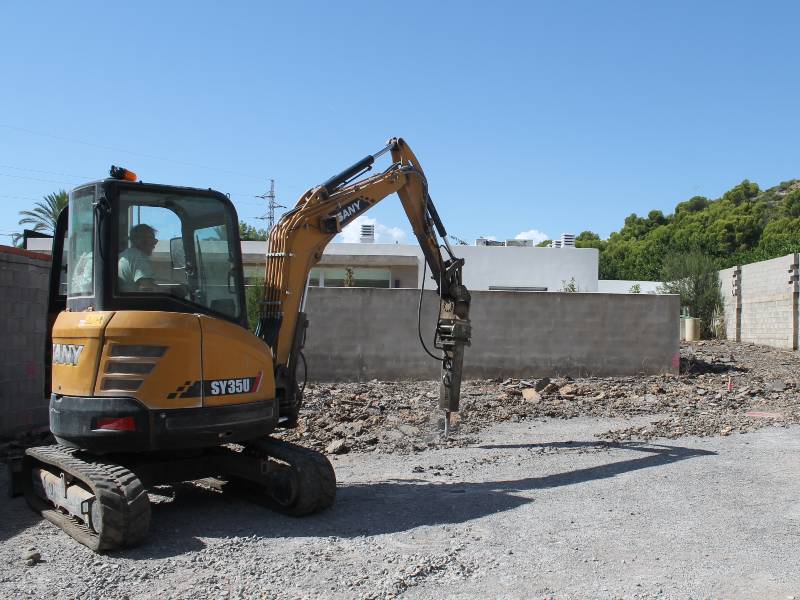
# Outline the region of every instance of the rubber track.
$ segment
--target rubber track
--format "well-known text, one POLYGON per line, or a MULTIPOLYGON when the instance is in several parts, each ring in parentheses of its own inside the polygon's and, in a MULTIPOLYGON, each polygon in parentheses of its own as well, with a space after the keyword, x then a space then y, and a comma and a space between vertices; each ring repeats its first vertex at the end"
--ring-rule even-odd
POLYGON ((150 520, 150 502, 146 491, 136 475, 123 466, 103 462, 96 457, 84 454, 80 450, 55 445, 27 448, 23 466, 24 474, 25 497, 31 507, 49 521, 63 530, 78 541, 96 552, 110 551, 136 545, 147 537, 150 520), (96 533, 79 520, 52 507, 49 501, 41 498, 34 492, 31 482, 31 470, 37 466, 44 466, 57 473, 64 472, 83 482, 95 496, 100 504, 101 521, 100 534, 96 533))
POLYGON ((301 447, 285 441, 268 438, 267 439, 250 441, 245 444, 246 451, 253 455, 272 458, 287 463, 296 474, 299 487, 298 498, 289 506, 279 505, 274 502, 270 503, 275 510, 287 515, 299 517, 316 513, 326 509, 334 504, 336 493, 336 478, 334 470, 326 456, 316 451, 301 447))

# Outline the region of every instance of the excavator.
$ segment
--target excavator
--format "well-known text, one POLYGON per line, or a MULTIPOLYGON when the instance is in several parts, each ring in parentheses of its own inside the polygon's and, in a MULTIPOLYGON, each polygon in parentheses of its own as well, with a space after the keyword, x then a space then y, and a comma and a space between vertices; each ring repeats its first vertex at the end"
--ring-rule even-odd
POLYGON ((324 510, 335 502, 335 472, 324 454, 286 442, 272 434, 297 426, 305 382, 297 379, 309 320, 304 312, 310 269, 320 261, 325 246, 353 220, 390 194, 398 194, 439 294, 439 314, 430 355, 441 361, 439 405, 444 412, 444 436, 457 421, 464 349, 470 342, 470 295, 462 280, 464 260, 455 256, 428 190, 427 180, 417 158, 403 139, 394 137, 380 150, 305 193, 269 232, 265 281, 253 332, 248 319, 237 213, 229 198, 218 191, 140 182, 133 172, 113 166, 109 178, 74 188, 56 226, 51 267, 46 371, 50 395, 49 420, 57 444, 27 448, 22 461, 21 488, 30 508, 97 553, 133 546, 147 538, 151 514, 148 488, 214 477, 253 496, 280 513, 298 517, 324 510), (392 161, 384 171, 369 174, 376 160, 388 152, 392 161))

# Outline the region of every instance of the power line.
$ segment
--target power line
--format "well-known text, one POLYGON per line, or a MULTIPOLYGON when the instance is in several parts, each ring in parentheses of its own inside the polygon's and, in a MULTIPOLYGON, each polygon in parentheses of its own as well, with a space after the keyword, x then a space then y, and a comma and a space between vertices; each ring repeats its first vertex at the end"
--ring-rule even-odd
MULTIPOLYGON (((71 182, 19 175, 0 173, 0 177, 5 177, 35 181, 60 184, 70 186, 75 185, 71 182)), ((250 195, 242 193, 243 194, 228 194, 236 204, 245 204, 253 206, 262 206, 262 203, 250 199, 250 195)), ((23 196, 5 195, 0 195, 0 196, 8 198, 13 198, 29 200, 39 200, 39 198, 35 198, 23 196)), ((4 167, 6 165, 0 165, 0 167, 4 167)), ((46 171, 41 171, 44 173, 49 173, 46 171)), ((87 180, 91 178, 84 178, 87 180)))
POLYGON ((32 130, 26 128, 4 124, 0 124, 1 127, 59 140, 84 145, 91 147, 134 155, 167 162, 209 170, 213 170, 243 177, 258 179, 261 178, 254 175, 206 165, 173 159, 166 157, 98 144, 94 143, 32 130))
POLYGON ((34 169, 18 167, 10 165, 0 164, 0 168, 4 168, 28 172, 40 173, 67 177, 84 180, 89 180, 93 178, 86 176, 81 176, 63 173, 44 170, 38 169, 34 169))
POLYGON ((4 177, 8 177, 18 179, 22 179, 36 181, 52 183, 57 183, 70 186, 73 183, 63 181, 46 179, 24 176, 1 173, 0 172, 0 176, 4 177))
POLYGON ((42 199, 40 198, 28 197, 26 196, 12 195, 0 194, 0 197, 7 198, 15 199, 30 200, 37 201, 42 199))
POLYGON ((238 199, 237 201, 239 202, 261 206, 263 206, 263 202, 259 202, 253 199, 254 196, 250 194, 227 193, 228 197, 232 199, 238 199))

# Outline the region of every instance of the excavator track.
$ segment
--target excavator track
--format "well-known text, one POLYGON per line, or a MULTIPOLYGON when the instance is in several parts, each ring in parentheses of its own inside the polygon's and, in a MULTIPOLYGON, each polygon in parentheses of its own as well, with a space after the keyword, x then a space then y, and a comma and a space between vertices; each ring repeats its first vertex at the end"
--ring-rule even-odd
POLYGON ((268 465, 258 483, 237 477, 229 477, 229 481, 234 484, 234 489, 245 491, 250 499, 264 502, 275 511, 291 516, 300 517, 316 513, 326 509, 334 504, 336 493, 336 479, 334 470, 328 459, 321 453, 273 438, 246 442, 244 449, 245 455, 259 460, 264 464, 268 465))
POLYGON ((146 491, 138 477, 124 466, 104 462, 98 458, 75 449, 57 445, 36 447, 27 449, 23 460, 23 489, 26 500, 33 510, 40 513, 43 517, 95 552, 109 551, 135 545, 143 540, 148 534, 150 520, 150 502, 146 491), (70 493, 79 498, 85 514, 80 517, 51 500, 39 482, 61 481, 65 491, 69 485, 70 493))

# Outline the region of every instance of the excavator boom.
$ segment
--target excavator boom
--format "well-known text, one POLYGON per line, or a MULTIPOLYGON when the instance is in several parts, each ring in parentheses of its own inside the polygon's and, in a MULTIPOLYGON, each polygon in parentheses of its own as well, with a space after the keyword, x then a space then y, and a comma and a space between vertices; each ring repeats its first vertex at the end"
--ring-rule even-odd
POLYGON ((348 224, 393 192, 399 196, 440 296, 440 308, 434 344, 439 351, 442 364, 440 395, 440 406, 445 412, 445 433, 451 424, 451 413, 458 412, 464 346, 469 345, 471 334, 469 316, 470 295, 462 281, 463 260, 455 256, 447 241, 447 234, 428 192, 427 180, 417 158, 402 138, 392 138, 382 150, 366 157, 302 196, 294 208, 286 213, 270 233, 260 322, 257 332, 273 349, 276 368, 276 385, 283 404, 296 414, 300 400, 294 376, 307 322, 302 311, 309 272, 320 260, 325 247, 348 224), (392 164, 383 172, 361 179, 357 178, 371 170, 376 159, 387 152, 391 154, 392 164))

